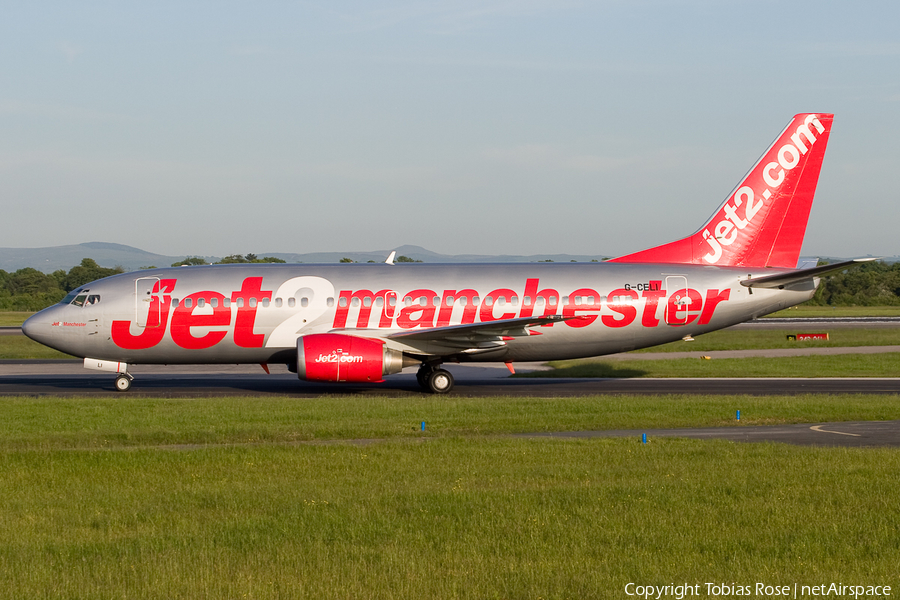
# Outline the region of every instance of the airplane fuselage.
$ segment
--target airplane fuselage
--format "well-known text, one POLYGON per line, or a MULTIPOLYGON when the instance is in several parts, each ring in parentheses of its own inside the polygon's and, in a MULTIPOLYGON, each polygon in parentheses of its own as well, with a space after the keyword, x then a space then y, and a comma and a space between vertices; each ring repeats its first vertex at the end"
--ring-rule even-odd
MULTIPOLYGON (((118 275, 83 286, 83 300, 52 306, 28 321, 27 335, 72 355, 133 364, 220 363, 290 363, 295 360, 298 336, 351 329, 354 335, 381 337, 394 332, 554 315, 579 318, 532 328, 530 335, 501 340, 483 352, 471 352, 455 356, 456 360, 511 362, 562 359, 601 355, 660 344, 730 326, 810 299, 816 288, 808 283, 796 289, 749 289, 739 283, 751 276, 771 275, 781 271, 670 264, 526 264, 407 265, 218 265, 149 270, 118 275)), ((416 355, 448 354, 446 342, 404 342, 401 337, 390 345, 416 355)))

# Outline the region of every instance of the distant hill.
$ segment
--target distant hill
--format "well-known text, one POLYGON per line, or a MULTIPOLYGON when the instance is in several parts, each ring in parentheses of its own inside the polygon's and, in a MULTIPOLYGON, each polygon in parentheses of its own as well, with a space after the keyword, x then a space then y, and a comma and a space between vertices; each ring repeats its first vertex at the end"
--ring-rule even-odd
POLYGON ((579 262, 599 261, 614 255, 579 255, 557 254, 529 255, 476 255, 472 254, 454 255, 446 255, 433 252, 419 246, 409 245, 403 245, 393 249, 363 252, 328 252, 299 254, 277 253, 260 253, 259 256, 270 256, 294 263, 337 263, 342 258, 349 258, 357 262, 384 262, 392 250, 397 252, 397 256, 404 256, 427 263, 474 263, 497 262, 535 262, 545 260, 551 260, 555 262, 568 262, 573 260, 579 262))
MULTIPOLYGON (((83 258, 92 258, 102 267, 120 266, 129 271, 151 266, 165 267, 184 259, 184 255, 171 256, 152 253, 128 245, 100 242, 91 242, 73 245, 37 248, 0 248, 0 269, 10 272, 30 266, 48 274, 59 269, 68 270, 80 263, 83 258)), ((526 256, 510 255, 497 256, 485 255, 442 255, 417 246, 405 245, 394 249, 364 252, 332 252, 306 253, 258 252, 258 257, 272 256, 290 263, 337 263, 343 258, 349 258, 357 262, 383 262, 392 250, 396 250, 398 256, 405 256, 428 263, 477 262, 535 262, 541 260, 551 260, 558 262, 602 260, 605 255, 574 255, 554 254, 526 256)), ((203 256, 209 262, 214 262, 222 258, 216 256, 203 256)))
POLYGON ((145 266, 168 266, 182 257, 166 256, 147 252, 127 245, 99 242, 92 242, 74 245, 38 248, 0 248, 0 269, 10 272, 26 267, 32 267, 48 274, 59 269, 67 270, 80 263, 83 258, 92 258, 104 267, 112 267, 121 266, 127 270, 136 270, 145 266))
MULTIPOLYGON (((83 258, 92 258, 102 267, 120 266, 129 271, 151 266, 165 267, 184 259, 184 255, 171 256, 152 253, 126 245, 101 242, 91 242, 73 245, 38 248, 0 248, 0 269, 10 272, 26 267, 32 267, 46 273, 61 269, 66 271, 79 264, 83 258)), ((439 263, 533 262, 550 260, 554 262, 582 262, 599 261, 615 254, 579 255, 557 254, 519 255, 478 255, 472 254, 450 255, 439 254, 418 246, 406 245, 391 249, 361 252, 330 252, 306 253, 258 252, 259 257, 272 256, 290 263, 337 263, 343 258, 349 258, 357 262, 383 262, 393 249, 400 256, 406 256, 412 259, 434 264, 439 263)), ((209 262, 215 262, 222 257, 203 256, 209 262)), ((899 257, 887 257, 885 262, 895 262, 899 257)))

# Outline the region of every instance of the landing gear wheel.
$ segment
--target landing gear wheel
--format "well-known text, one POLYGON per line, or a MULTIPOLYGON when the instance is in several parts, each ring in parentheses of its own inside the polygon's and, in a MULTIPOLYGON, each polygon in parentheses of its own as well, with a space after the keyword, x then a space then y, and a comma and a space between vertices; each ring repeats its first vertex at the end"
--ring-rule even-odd
POLYGON ((121 374, 115 379, 115 384, 116 390, 120 392, 124 392, 128 391, 131 387, 132 383, 132 378, 125 374, 121 374))
POLYGON ((436 394, 442 394, 450 392, 454 384, 454 379, 449 371, 442 369, 436 369, 428 375, 427 382, 429 391, 436 394))
POLYGON ((422 388, 426 391, 430 391, 429 383, 428 382, 430 376, 435 370, 433 366, 422 365, 417 372, 416 377, 418 384, 422 388))

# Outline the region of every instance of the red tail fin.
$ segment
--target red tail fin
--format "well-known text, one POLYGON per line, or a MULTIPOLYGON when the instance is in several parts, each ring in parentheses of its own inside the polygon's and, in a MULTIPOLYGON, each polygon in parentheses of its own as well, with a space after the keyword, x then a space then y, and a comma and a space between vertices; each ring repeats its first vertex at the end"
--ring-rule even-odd
POLYGON ((659 263, 681 263, 726 266, 767 267, 796 267, 834 115, 810 113, 797 115, 706 224, 695 234, 680 240, 611 260, 611 262, 659 263))

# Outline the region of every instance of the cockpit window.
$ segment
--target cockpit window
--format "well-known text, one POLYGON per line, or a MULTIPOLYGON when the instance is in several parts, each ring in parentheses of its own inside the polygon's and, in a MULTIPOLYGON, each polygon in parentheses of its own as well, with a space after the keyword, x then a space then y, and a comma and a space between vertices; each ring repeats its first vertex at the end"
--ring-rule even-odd
POLYGON ((67 305, 71 303, 82 291, 80 288, 75 290, 68 293, 59 303, 67 305))
POLYGON ((69 293, 61 302, 61 304, 69 304, 80 307, 91 306, 99 303, 101 298, 99 294, 89 294, 90 290, 86 288, 81 288, 69 293))

